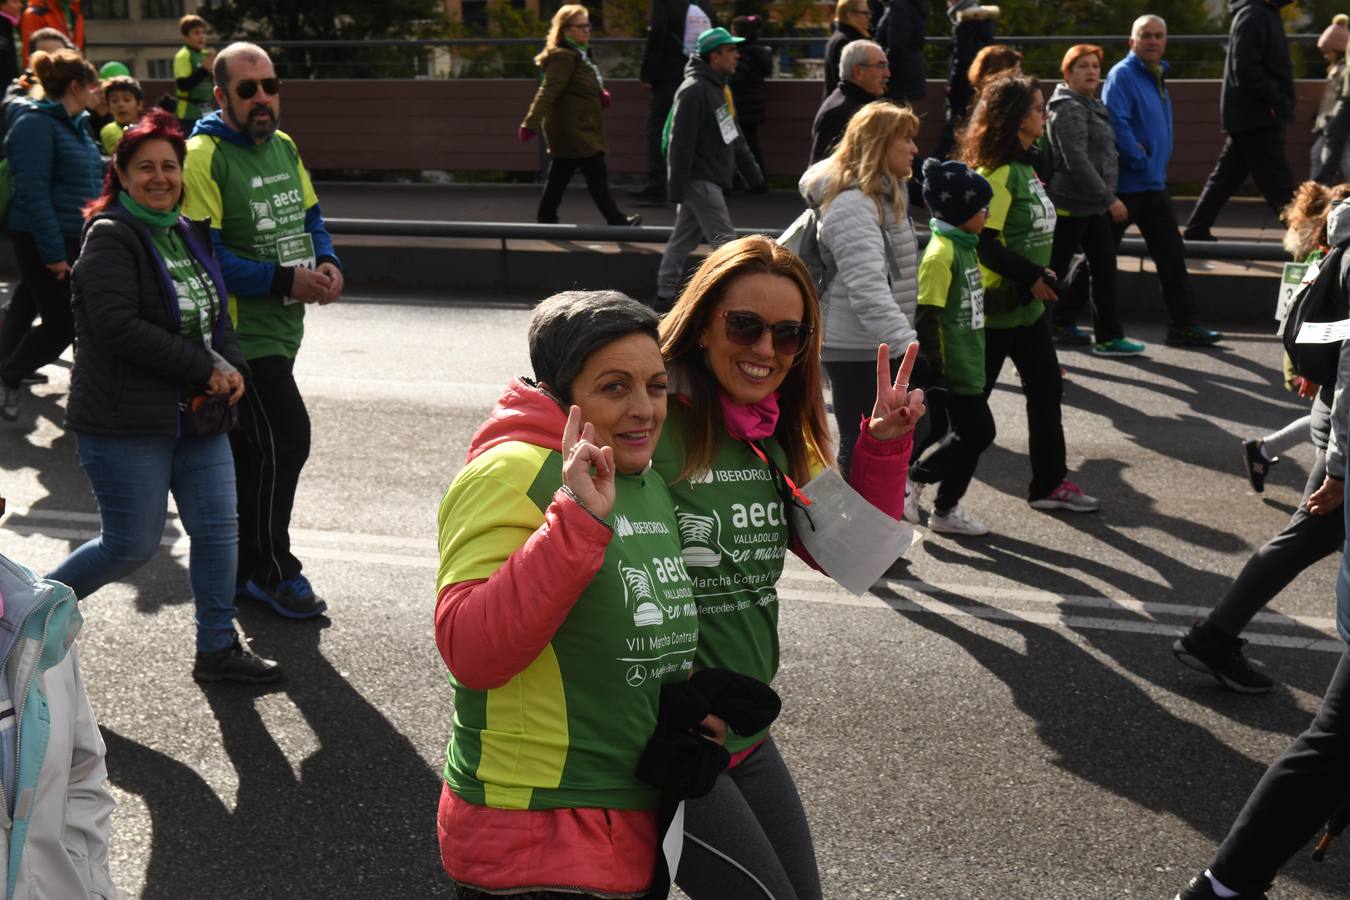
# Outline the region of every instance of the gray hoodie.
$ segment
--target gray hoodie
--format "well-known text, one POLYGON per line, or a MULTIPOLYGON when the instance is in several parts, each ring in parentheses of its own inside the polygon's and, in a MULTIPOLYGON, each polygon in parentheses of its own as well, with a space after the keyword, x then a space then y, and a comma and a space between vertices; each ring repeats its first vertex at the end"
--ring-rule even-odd
POLYGON ((1114 201, 1118 174, 1118 159, 1114 133, 1108 109, 1100 100, 1083 96, 1062 83, 1057 86, 1048 104, 1049 118, 1048 128, 1053 154, 1054 170, 1046 191, 1056 206, 1074 215, 1095 215, 1104 213, 1114 201))

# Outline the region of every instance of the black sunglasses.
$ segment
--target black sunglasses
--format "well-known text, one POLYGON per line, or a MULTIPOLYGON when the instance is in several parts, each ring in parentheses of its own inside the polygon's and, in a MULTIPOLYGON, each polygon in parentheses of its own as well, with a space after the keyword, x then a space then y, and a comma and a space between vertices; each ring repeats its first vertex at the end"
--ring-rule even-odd
POLYGON ((247 79, 239 81, 235 87, 235 92, 240 99, 247 100, 253 98, 260 87, 265 94, 272 96, 279 96, 281 83, 279 78, 273 77, 259 80, 247 79))
POLYGON ((755 346, 767 328, 771 332, 773 346, 776 352, 784 354, 796 354, 802 350, 808 337, 814 332, 814 327, 801 322, 783 321, 770 325, 757 315, 746 311, 722 310, 721 314, 725 320, 725 332, 728 340, 742 346, 755 346))

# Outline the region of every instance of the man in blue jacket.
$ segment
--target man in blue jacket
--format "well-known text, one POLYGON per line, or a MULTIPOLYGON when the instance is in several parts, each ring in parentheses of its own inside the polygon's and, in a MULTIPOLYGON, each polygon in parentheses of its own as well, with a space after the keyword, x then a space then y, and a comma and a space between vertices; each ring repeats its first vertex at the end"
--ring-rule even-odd
POLYGON ((1292 199, 1296 182, 1285 151, 1285 126, 1294 120, 1295 97, 1292 61, 1279 10, 1293 0, 1229 0, 1232 17, 1220 101, 1221 126, 1227 137, 1216 164, 1205 184, 1183 234, 1186 240, 1215 240, 1210 231, 1222 207, 1250 175, 1271 209, 1279 214, 1292 199))
MULTIPOLYGON (((1129 55, 1110 69, 1103 91, 1103 100, 1111 113, 1119 159, 1118 197, 1126 206, 1129 218, 1115 226, 1117 243, 1131 221, 1138 227, 1157 271, 1170 321, 1165 343, 1175 346, 1204 347, 1217 343, 1224 335, 1198 324, 1176 212, 1165 181, 1173 146, 1172 101, 1166 85, 1167 63, 1162 60, 1167 40, 1166 22, 1156 15, 1143 15, 1132 24, 1129 55)), ((1053 313, 1056 338, 1066 344, 1090 344, 1092 336, 1075 325, 1076 314, 1086 305, 1090 293, 1086 269, 1081 261, 1070 270, 1053 313)))

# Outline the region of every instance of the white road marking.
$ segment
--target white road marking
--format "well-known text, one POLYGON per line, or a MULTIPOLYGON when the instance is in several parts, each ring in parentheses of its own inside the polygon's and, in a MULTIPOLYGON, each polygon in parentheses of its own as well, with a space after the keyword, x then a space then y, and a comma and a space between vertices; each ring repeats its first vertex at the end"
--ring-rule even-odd
MULTIPOLYGON (((1184 632, 1187 622, 1158 621, 1159 616, 1188 620, 1209 612, 1207 608, 1183 604, 1138 601, 1133 598, 1062 594, 1034 589, 948 583, 931 584, 912 580, 887 580, 884 589, 895 596, 866 595, 855 597, 821 574, 792 566, 778 585, 779 598, 793 602, 825 603, 854 608, 930 613, 946 617, 1025 622, 1042 626, 1175 637, 1184 632), (1127 619, 1077 614, 1077 609, 1125 611, 1149 618, 1127 619), (968 605, 950 601, 962 598, 981 605, 968 605), (1028 605, 1055 609, 1024 609, 1028 605)), ((434 571, 439 565, 435 540, 312 529, 293 529, 293 552, 303 558, 434 571), (361 548, 394 548, 416 551, 403 553, 361 548)), ((67 541, 83 541, 97 536, 98 515, 72 511, 14 508, 5 518, 4 533, 67 541), (77 527, 58 527, 18 524, 22 520, 62 523, 77 527)), ((1253 621, 1279 626, 1299 627, 1317 632, 1315 636, 1246 631, 1243 636, 1253 645, 1336 653, 1345 650, 1333 618, 1261 612, 1253 621)), ((187 555, 190 540, 171 526, 161 542, 176 555, 187 555)))

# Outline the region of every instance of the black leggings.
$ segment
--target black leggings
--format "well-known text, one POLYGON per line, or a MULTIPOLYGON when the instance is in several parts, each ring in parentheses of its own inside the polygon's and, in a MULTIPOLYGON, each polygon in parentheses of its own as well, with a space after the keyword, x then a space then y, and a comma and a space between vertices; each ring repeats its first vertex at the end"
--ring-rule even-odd
POLYGON ((1285 528, 1257 551, 1244 566, 1230 588, 1207 618, 1207 622, 1225 634, 1236 637, 1245 629, 1255 615, 1307 568, 1342 548, 1345 542, 1345 518, 1340 509, 1321 516, 1312 514, 1307 507, 1308 498, 1323 484, 1326 474, 1325 453, 1319 451, 1307 481, 1300 505, 1285 528))
MULTIPOLYGON (((55 361, 73 341, 74 329, 69 274, 61 280, 47 268, 32 236, 23 232, 11 232, 22 284, 31 296, 32 307, 20 305, 16 316, 13 304, 0 332, 0 345, 10 352, 0 361, 0 381, 10 388, 20 388, 24 377, 55 361), (41 325, 31 326, 33 307, 41 317, 41 325)), ((66 262, 73 263, 79 252, 78 238, 66 238, 66 262)))
POLYGON ((910 477, 918 484, 940 483, 934 509, 939 513, 949 513, 965 494, 973 477, 980 455, 993 442, 996 432, 995 423, 986 398, 983 394, 968 396, 949 393, 946 399, 946 408, 951 424, 951 431, 932 453, 911 468, 910 477))
POLYGON ((609 225, 621 225, 626 223, 626 218, 616 205, 609 187, 605 155, 601 153, 587 158, 553 158, 550 163, 546 184, 537 209, 537 221, 541 223, 555 223, 559 222, 558 211, 566 187, 577 170, 582 172, 592 199, 609 225))
POLYGON ((1027 415, 1029 452, 1032 474, 1028 497, 1031 502, 1046 497, 1060 485, 1067 473, 1065 441, 1061 418, 1062 378, 1047 315, 1042 315, 1034 322, 1025 326, 986 329, 986 383, 984 396, 987 400, 994 388, 1005 361, 1010 358, 1021 377, 1027 415))
MULTIPOLYGON (((1057 219, 1050 265, 1061 282, 1067 281, 1070 264, 1079 247, 1083 250, 1089 278, 1095 337, 1096 343, 1105 343, 1125 336, 1117 314, 1116 291, 1117 265, 1116 238, 1110 216, 1104 213, 1091 216, 1061 216, 1057 219)), ((1086 293, 1080 291, 1074 298, 1067 295, 1051 307, 1056 327, 1072 327, 1086 293)))
MULTIPOLYGON (((859 433, 862 418, 870 414, 876 401, 876 361, 846 361, 826 361, 822 363, 830 379, 833 411, 840 435, 838 458, 839 471, 844 478, 848 478, 853 453, 859 433)), ((941 437, 946 431, 946 416, 938 407, 939 396, 928 396, 926 412, 915 427, 911 459, 917 459, 930 443, 941 437)), ((910 387, 928 390, 931 381, 926 360, 920 355, 916 359, 911 374, 910 387)), ((893 356, 890 361, 891 380, 897 376, 901 359, 893 356)))

